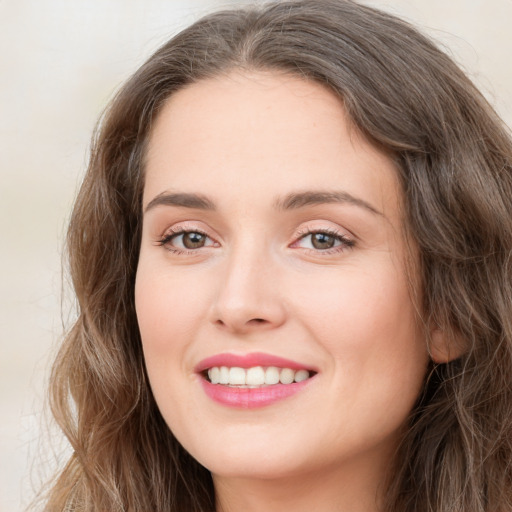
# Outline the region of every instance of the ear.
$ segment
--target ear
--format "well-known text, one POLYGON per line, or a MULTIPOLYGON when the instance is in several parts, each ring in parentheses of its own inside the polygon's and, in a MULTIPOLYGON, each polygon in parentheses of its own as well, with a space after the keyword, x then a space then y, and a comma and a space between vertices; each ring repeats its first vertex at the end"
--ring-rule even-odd
POLYGON ((434 328, 430 334, 430 356, 435 363, 442 364, 448 363, 462 356, 466 351, 465 344, 453 333, 448 333, 438 328, 434 328))

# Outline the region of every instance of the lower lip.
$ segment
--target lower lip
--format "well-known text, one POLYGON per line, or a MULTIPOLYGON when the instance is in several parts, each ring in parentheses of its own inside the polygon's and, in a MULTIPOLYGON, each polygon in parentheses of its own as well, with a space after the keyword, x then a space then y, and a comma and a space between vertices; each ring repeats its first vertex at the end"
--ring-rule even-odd
POLYGON ((262 387, 254 388, 234 387, 218 384, 213 384, 201 377, 201 383, 205 392, 212 400, 226 406, 247 409, 267 406, 283 400, 296 394, 305 388, 309 383, 311 378, 305 380, 298 383, 286 384, 278 384, 262 387))

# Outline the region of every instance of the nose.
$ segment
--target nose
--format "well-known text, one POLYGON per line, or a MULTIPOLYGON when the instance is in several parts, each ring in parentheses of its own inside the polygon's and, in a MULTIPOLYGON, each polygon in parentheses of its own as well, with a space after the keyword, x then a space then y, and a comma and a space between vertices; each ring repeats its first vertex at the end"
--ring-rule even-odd
POLYGON ((240 250, 230 255, 224 263, 223 269, 219 272, 217 292, 212 304, 210 314, 210 320, 219 328, 237 334, 246 334, 255 331, 277 328, 285 322, 286 316, 285 302, 279 284, 278 271, 267 256, 262 252, 240 250))

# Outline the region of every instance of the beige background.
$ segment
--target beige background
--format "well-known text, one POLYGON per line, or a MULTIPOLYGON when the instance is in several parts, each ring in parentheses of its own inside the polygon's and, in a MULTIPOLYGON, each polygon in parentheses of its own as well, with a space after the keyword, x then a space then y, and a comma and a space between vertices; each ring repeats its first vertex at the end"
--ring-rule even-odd
MULTIPOLYGON (((53 460, 45 440, 40 441, 44 384, 52 352, 62 332, 60 258, 65 227, 72 201, 85 166, 89 136, 99 113, 120 83, 155 49, 180 28, 217 6, 241 3, 236 1, 191 0, 0 0, 0 232, 1 236, 0 295, 0 512, 19 511, 32 497, 32 488, 48 470, 45 462, 53 460)), ((510 22, 512 18, 512 0, 367 0, 372 4, 401 15, 421 26, 443 43, 480 86, 508 124, 512 126, 512 83, 510 22)), ((64 300, 65 320, 70 301, 64 300)))

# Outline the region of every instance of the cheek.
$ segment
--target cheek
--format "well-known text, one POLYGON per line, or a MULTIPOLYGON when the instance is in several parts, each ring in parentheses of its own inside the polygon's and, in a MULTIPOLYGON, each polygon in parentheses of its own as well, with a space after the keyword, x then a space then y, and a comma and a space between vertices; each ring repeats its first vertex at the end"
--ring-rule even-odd
POLYGON ((406 284, 402 276, 395 272, 380 270, 376 265, 372 272, 364 273, 357 268, 346 268, 341 272, 330 272, 324 276, 312 275, 308 282, 302 282, 294 295, 296 298, 295 307, 300 309, 300 316, 315 326, 315 331, 325 333, 322 337, 326 340, 335 340, 340 337, 348 342, 352 341, 357 347, 372 345, 380 338, 396 337, 397 333, 405 334, 415 329, 416 322, 413 304, 406 284))
POLYGON ((138 323, 141 335, 145 363, 153 394, 164 417, 171 428, 170 420, 180 423, 181 419, 186 417, 186 410, 190 401, 188 382, 193 374, 191 370, 190 348, 193 344, 199 324, 199 319, 204 316, 204 302, 197 287, 193 286, 188 278, 181 278, 179 273, 172 273, 158 265, 142 260, 138 268, 135 289, 135 303, 138 323))
POLYGON ((150 346, 152 351, 166 351, 178 346, 181 339, 191 336, 200 318, 204 316, 208 301, 206 297, 204 282, 199 286, 198 281, 188 276, 186 272, 176 273, 166 272, 156 265, 147 264, 143 262, 138 268, 135 290, 135 302, 138 322, 145 350, 150 346))
POLYGON ((415 312, 406 287, 385 279, 377 281, 375 276, 359 276, 353 279, 345 276, 344 285, 324 296, 321 302, 321 315, 319 310, 306 313, 304 319, 317 334, 317 338, 331 358, 333 373, 329 375, 334 398, 328 423, 341 430, 346 427, 347 418, 351 417, 350 426, 353 437, 363 444, 368 441, 367 436, 373 436, 377 440, 396 431, 405 422, 421 391, 428 362, 428 356, 423 336, 416 321, 415 312), (370 425, 379 425, 378 431, 368 431, 370 425), (340 415, 337 410, 343 404, 344 414, 340 415))
MULTIPOLYGON (((343 388, 349 380, 354 391, 359 388, 366 391, 375 386, 381 386, 383 396, 395 397, 398 389, 406 387, 412 391, 408 402, 414 401, 422 383, 428 360, 425 338, 420 326, 405 278, 390 263, 380 267, 376 264, 371 272, 364 273, 357 269, 346 269, 338 275, 332 272, 329 280, 315 279, 307 288, 310 292, 297 294, 297 308, 301 308, 298 316, 311 334, 331 357, 335 371, 339 378, 339 387, 343 388)), ((378 396, 380 390, 374 389, 378 396)))
POLYGON ((137 317, 143 345, 145 353, 150 346, 152 351, 159 351, 169 346, 167 329, 168 317, 168 311, 173 309, 173 305, 165 288, 159 283, 143 273, 138 273, 135 289, 135 302, 137 317))

